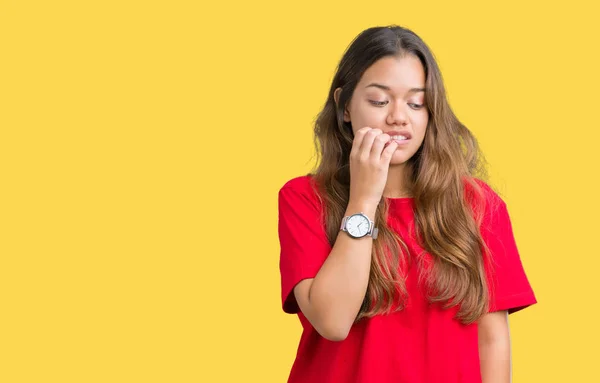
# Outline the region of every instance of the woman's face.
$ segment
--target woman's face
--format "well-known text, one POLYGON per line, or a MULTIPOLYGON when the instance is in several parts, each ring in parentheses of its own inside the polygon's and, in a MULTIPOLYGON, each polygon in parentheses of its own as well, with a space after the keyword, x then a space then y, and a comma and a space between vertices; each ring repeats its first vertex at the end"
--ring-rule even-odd
MULTIPOLYGON (((408 136, 406 141, 401 139, 389 165, 403 164, 415 154, 423 142, 428 122, 428 112, 424 103, 425 74, 424 69, 419 59, 412 55, 408 55, 402 58, 394 57, 386 57, 377 61, 366 70, 356 87, 344 114, 344 121, 351 122, 354 133, 366 126, 380 129, 385 133, 395 136, 395 132, 401 135, 408 136)), ((339 98, 337 89, 335 99, 339 98)))

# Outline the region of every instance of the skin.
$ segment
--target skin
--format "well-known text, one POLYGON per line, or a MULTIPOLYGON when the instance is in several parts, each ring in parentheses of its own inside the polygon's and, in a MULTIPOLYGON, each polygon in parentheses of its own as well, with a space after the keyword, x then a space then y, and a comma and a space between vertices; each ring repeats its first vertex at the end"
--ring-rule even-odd
MULTIPOLYGON (((419 59, 411 55, 403 57, 388 57, 380 59, 365 71, 344 111, 344 121, 351 122, 354 134, 374 142, 389 142, 391 137, 385 133, 394 130, 408 130, 412 136, 407 144, 398 146, 392 154, 382 196, 395 198, 410 196, 410 185, 403 184, 404 180, 405 164, 417 151, 423 142, 428 122, 428 112, 424 103, 424 96, 425 80, 425 71, 419 59), (385 87, 369 86, 374 83, 379 84, 385 87)), ((511 365, 510 340, 507 311, 500 311, 484 315, 478 322, 479 340, 479 349, 482 377, 484 383, 511 382, 511 365)), ((370 181, 367 176, 361 176, 364 185, 356 186, 354 190, 367 189, 370 181)), ((337 103, 341 89, 337 88, 333 96, 337 103)), ((379 145, 376 150, 384 149, 379 145)))
POLYGON ((504 383, 511 382, 511 356, 510 335, 507 311, 499 311, 486 314, 478 321, 480 366, 483 383, 504 383))
MULTIPOLYGON (((410 55, 403 58, 387 57, 379 60, 366 70, 356 87, 351 99, 346 108, 344 115, 344 121, 351 122, 355 136, 362 127, 368 127, 381 130, 384 141, 389 141, 390 137, 385 133, 394 130, 408 130, 413 136, 407 144, 398 146, 391 159, 386 184, 382 195, 386 197, 402 197, 407 196, 408 185, 403 185, 405 162, 415 154, 423 142, 428 122, 428 112, 424 104, 424 91, 417 91, 413 89, 425 89, 425 74, 421 63, 415 56, 410 55), (373 83, 383 85, 390 89, 384 89, 374 86, 368 86, 373 83)), ((338 88, 334 96, 337 101, 341 89, 338 88)))

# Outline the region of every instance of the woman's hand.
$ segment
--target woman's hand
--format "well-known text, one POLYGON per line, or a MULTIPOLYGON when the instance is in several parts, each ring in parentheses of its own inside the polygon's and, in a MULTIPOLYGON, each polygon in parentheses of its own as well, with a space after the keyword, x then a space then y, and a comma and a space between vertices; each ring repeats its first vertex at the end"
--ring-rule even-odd
POLYGON ((379 129, 373 129, 369 127, 364 127, 356 132, 351 150, 349 163, 350 167, 350 205, 362 206, 370 210, 374 211, 382 198, 384 188, 386 184, 390 161, 398 145, 395 141, 391 141, 391 137, 383 132, 379 129))

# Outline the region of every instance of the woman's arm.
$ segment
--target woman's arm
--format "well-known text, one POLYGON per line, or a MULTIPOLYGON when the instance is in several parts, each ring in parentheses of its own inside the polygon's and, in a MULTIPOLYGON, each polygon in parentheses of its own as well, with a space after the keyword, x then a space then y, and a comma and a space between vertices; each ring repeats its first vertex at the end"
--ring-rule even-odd
MULTIPOLYGON (((315 329, 324 337, 333 341, 341 341, 347 337, 364 300, 369 281, 373 241, 372 237, 352 238, 346 233, 339 233, 330 253, 314 278, 303 280, 295 286, 294 292, 299 308, 315 329)), ((379 129, 364 127, 356 132, 349 158, 350 176, 350 189, 348 205, 344 216, 362 212, 373 221, 386 184, 390 161, 398 145, 379 129)))
MULTIPOLYGON (((333 341, 340 341, 346 338, 363 302, 367 288, 369 280, 373 239, 369 236, 358 239, 352 238, 345 233, 339 233, 330 254, 315 277, 311 279, 306 279, 297 284, 294 291, 297 302, 301 310, 312 325, 324 338, 333 341)), ((376 206, 358 205, 350 204, 346 212, 346 216, 361 211, 372 220, 376 210, 376 206)))
POLYGON ((486 314, 478 321, 480 363, 482 379, 483 383, 511 383, 511 361, 510 336, 507 311, 499 311, 486 314))

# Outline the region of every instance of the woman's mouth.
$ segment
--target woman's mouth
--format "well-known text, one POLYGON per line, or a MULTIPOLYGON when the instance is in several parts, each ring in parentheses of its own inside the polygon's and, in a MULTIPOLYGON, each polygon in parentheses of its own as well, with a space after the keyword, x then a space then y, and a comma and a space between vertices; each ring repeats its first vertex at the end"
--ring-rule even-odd
POLYGON ((392 141, 395 141, 399 146, 404 145, 406 145, 410 140, 410 138, 406 136, 400 135, 393 135, 395 136, 391 136, 391 140, 386 143, 385 146, 389 145, 392 141))
POLYGON ((395 136, 391 136, 391 140, 395 141, 399 144, 403 144, 410 140, 411 139, 407 136, 401 135, 393 135, 395 136))

